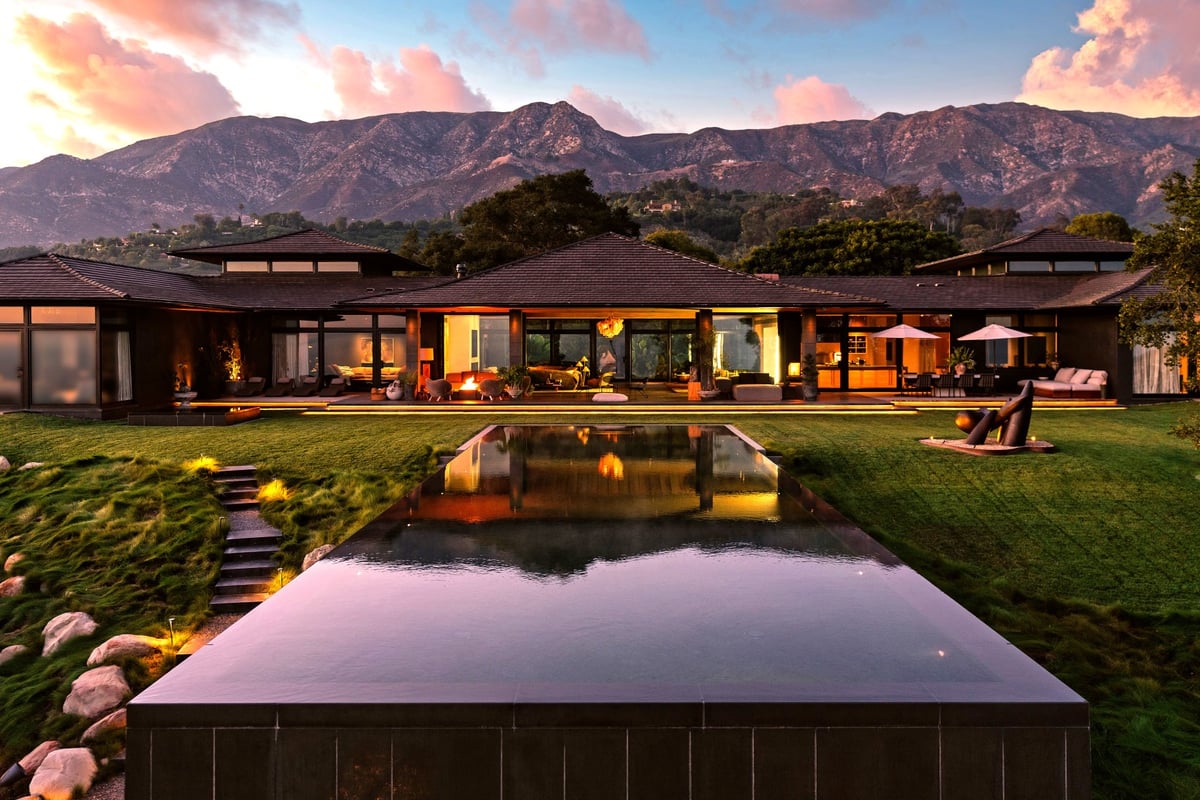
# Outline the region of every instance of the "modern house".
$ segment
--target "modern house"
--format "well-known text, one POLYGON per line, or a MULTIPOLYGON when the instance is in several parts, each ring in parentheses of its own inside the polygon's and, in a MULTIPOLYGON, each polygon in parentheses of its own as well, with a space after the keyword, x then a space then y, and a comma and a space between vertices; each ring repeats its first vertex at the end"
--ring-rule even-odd
POLYGON ((1041 230, 990 248, 921 266, 911 277, 768 277, 741 273, 610 233, 463 277, 432 276, 421 266, 393 254, 311 230, 252 242, 175 251, 176 255, 220 266, 219 275, 183 275, 47 254, 0 263, 0 410, 26 409, 106 418, 168 405, 178 382, 185 382, 203 398, 225 394, 222 351, 237 343, 244 374, 279 380, 347 378, 356 387, 382 386, 409 370, 436 377, 522 363, 555 369, 585 363, 620 380, 672 381, 686 378, 696 359, 698 335, 711 340, 717 372, 754 373, 778 382, 795 373, 803 353, 814 352, 821 367, 821 387, 842 391, 895 390, 901 370, 928 371, 944 366, 952 345, 967 332, 994 321, 1033 334, 1028 338, 975 344, 978 364, 995 370, 1001 388, 1048 373, 1052 361, 1109 372, 1108 395, 1122 401, 1181 393, 1180 370, 1163 368, 1160 353, 1119 344, 1115 317, 1124 296, 1151 291, 1148 272, 1123 271, 1132 246, 1041 230), (870 335, 902 321, 936 335, 937 339, 896 341, 870 335))

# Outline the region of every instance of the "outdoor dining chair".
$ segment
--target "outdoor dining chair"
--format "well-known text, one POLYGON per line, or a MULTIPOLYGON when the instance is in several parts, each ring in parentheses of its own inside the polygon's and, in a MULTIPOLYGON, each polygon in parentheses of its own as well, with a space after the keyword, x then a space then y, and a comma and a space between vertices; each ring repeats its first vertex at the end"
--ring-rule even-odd
POLYGON ((916 382, 912 390, 914 395, 931 395, 932 391, 933 377, 932 373, 927 372, 923 372, 917 375, 916 382))

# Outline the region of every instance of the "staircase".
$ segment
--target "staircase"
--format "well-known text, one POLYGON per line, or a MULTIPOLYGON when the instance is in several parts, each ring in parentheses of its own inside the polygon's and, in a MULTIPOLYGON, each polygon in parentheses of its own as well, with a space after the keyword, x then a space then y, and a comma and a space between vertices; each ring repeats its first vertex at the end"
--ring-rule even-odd
POLYGON ((214 613, 245 613, 266 599, 278 578, 277 565, 273 559, 282 538, 280 531, 264 522, 258 511, 256 467, 250 465, 219 468, 213 480, 224 487, 220 500, 226 510, 229 524, 223 561, 210 605, 214 613))

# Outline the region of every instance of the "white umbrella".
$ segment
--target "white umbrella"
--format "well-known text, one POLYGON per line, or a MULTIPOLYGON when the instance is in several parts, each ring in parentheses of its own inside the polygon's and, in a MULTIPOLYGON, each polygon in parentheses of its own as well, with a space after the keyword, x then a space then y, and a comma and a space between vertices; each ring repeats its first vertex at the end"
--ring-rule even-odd
MULTIPOLYGON (((939 339, 938 335, 924 331, 918 328, 905 324, 900 324, 869 335, 874 338, 897 339, 939 339)), ((896 359, 897 375, 897 389, 904 390, 903 367, 899 355, 896 359)))
POLYGON ((1009 339, 1024 338, 1031 337, 1032 334, 1023 332, 996 324, 990 324, 981 329, 959 337, 959 341, 975 341, 1009 339))
POLYGON ((881 331, 871 334, 872 337, 879 338, 902 339, 935 339, 939 338, 937 334, 930 333, 906 324, 899 324, 881 331))

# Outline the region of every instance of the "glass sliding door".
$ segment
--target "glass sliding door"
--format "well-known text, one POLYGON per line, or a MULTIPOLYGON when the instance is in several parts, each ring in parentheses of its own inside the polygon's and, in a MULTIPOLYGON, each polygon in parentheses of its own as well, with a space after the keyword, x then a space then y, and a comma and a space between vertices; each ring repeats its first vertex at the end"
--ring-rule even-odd
POLYGON ((96 403, 97 385, 96 362, 96 333, 92 330, 32 330, 32 354, 31 397, 33 405, 72 405, 96 403))
POLYGON ((0 408, 10 408, 23 407, 22 390, 22 380, 23 372, 21 338, 21 331, 0 331, 0 408))

